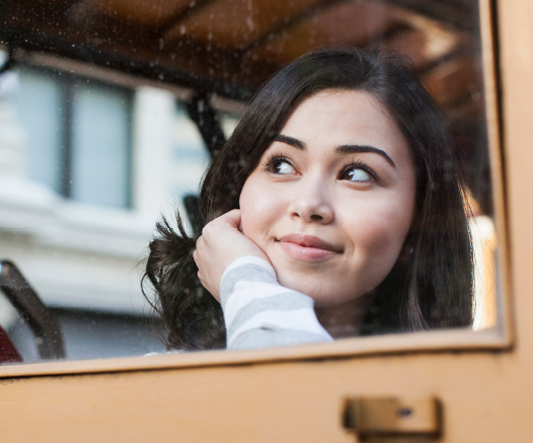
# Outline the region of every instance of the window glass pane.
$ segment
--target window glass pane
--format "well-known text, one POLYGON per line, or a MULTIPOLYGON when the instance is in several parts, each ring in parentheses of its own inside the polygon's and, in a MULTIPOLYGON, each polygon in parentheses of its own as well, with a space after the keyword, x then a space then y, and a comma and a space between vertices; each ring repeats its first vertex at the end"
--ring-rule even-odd
MULTIPOLYGON (((95 309, 94 321, 104 325, 115 295, 122 316, 133 316, 127 305, 143 306, 139 274, 127 274, 144 257, 150 240, 157 236, 156 223, 163 213, 173 228, 177 209, 186 227, 201 233, 203 217, 214 217, 238 208, 243 215, 240 233, 267 255, 280 286, 311 297, 312 335, 320 325, 334 338, 456 327, 477 330, 498 326, 501 299, 497 276, 497 255, 502 239, 496 238, 487 127, 486 76, 482 59, 478 9, 477 0, 428 1, 398 0, 359 0, 312 2, 294 0, 274 10, 258 0, 248 0, 246 9, 238 2, 215 0, 185 15, 172 8, 149 19, 134 1, 124 10, 94 2, 72 5, 65 0, 58 0, 18 23, 31 41, 37 28, 50 53, 65 47, 61 56, 28 52, 23 60, 36 66, 21 75, 20 121, 27 129, 28 149, 19 152, 26 157, 31 178, 47 184, 65 197, 52 196, 47 204, 17 214, 16 225, 25 226, 42 212, 44 221, 21 232, 7 231, 0 192, 0 228, 13 237, 10 244, 0 237, 0 248, 26 272, 46 302, 67 311, 95 309), (211 159, 204 145, 220 128, 232 147, 213 159, 212 179, 204 188, 202 206, 209 214, 196 212, 199 186, 211 159), (260 95, 262 85, 291 63, 290 67, 260 95), (302 223, 295 222, 310 206, 315 211, 302 223), (96 66, 91 66, 81 48, 88 48, 96 66), (55 13, 60 3, 66 12, 60 17, 55 13), (37 74, 37 66, 45 66, 45 73, 37 74), (374 59, 375 49, 384 51, 374 59)), ((152 243, 152 250, 169 252, 157 261, 168 293, 147 291, 167 309, 164 338, 172 349, 224 348, 239 325, 230 320, 249 321, 252 310, 223 312, 211 289, 199 281, 191 255, 196 239, 166 233, 170 243, 152 243)), ((19 2, 9 0, 1 18, 20 14, 19 2)), ((85 317, 62 311, 65 324, 85 324, 85 317)), ((280 323, 287 315, 282 304, 269 309, 280 323)), ((241 284, 246 297, 261 292, 241 284)), ((112 345, 94 338, 95 347, 112 345)), ((239 242, 227 242, 224 252, 239 242)))
POLYGON ((221 124, 221 128, 223 132, 226 139, 230 137, 238 123, 239 123, 240 117, 236 114, 225 112, 219 112, 219 116, 221 124))
POLYGON ((73 199, 89 203, 125 207, 129 205, 130 157, 129 145, 130 109, 129 94, 125 91, 89 83, 83 84, 74 90, 73 103, 71 168, 71 190, 70 194, 73 199))
POLYGON ((63 169, 62 156, 63 148, 62 144, 63 128, 62 89, 57 77, 33 69, 21 68, 18 72, 19 83, 18 100, 17 107, 20 121, 24 128, 27 136, 27 152, 26 161, 28 174, 30 178, 46 185, 60 194, 62 186, 62 173, 63 169))
POLYGON ((169 172, 172 178, 172 194, 177 202, 181 202, 184 196, 188 194, 197 194, 199 190, 199 184, 203 174, 209 162, 209 157, 202 138, 196 125, 189 117, 186 110, 183 105, 177 103, 173 121, 173 145, 171 170, 169 172))

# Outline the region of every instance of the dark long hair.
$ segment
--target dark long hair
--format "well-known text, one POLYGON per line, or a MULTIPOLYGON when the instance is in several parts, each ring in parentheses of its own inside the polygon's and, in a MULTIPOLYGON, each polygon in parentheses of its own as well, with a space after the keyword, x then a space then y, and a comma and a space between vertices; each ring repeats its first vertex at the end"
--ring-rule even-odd
MULTIPOLYGON (((355 48, 337 48, 312 52, 296 60, 276 74, 254 98, 228 141, 213 161, 204 180, 200 196, 200 211, 206 223, 228 211, 239 207, 239 197, 244 183, 296 107, 306 98, 326 89, 367 91, 381 102, 395 119, 411 148, 417 176, 416 209, 412 225, 399 258, 389 275, 374 291, 374 304, 368 311, 361 330, 362 334, 467 326, 471 323, 472 285, 472 253, 465 211, 462 174, 443 118, 414 72, 409 60, 403 56, 377 51, 366 53, 355 48)), ((225 331, 221 308, 216 300, 202 287, 197 278, 197 269, 192 258, 197 232, 192 239, 185 233, 178 213, 178 233, 164 220, 157 225, 158 236, 150 243, 150 251, 143 283, 148 279, 157 295, 157 307, 167 329, 169 347, 189 350, 225 347, 225 331)))

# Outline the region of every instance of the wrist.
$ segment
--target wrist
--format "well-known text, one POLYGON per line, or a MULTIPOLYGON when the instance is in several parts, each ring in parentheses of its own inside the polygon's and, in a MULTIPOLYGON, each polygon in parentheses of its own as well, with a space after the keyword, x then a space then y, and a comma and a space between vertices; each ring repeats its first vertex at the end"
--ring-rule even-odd
POLYGON ((244 265, 251 264, 259 266, 263 268, 270 273, 277 279, 276 273, 274 269, 270 263, 266 260, 257 256, 253 255, 247 255, 236 259, 226 268, 221 278, 221 285, 225 276, 234 269, 240 266, 244 265))

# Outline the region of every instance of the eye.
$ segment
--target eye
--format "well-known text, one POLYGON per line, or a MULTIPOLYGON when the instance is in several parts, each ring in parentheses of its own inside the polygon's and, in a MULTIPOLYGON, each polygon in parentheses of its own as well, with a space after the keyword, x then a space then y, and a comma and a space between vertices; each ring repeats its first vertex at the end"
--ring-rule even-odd
POLYGON ((366 183, 371 182, 376 180, 375 176, 369 169, 366 165, 362 164, 351 164, 344 168, 339 179, 343 180, 347 180, 351 182, 362 183, 366 183))
POLYGON ((268 160, 266 165, 266 169, 276 174, 285 175, 292 175, 296 174, 296 171, 289 160, 284 157, 278 156, 274 156, 268 160))
POLYGON ((348 180, 358 182, 370 181, 372 179, 369 173, 361 169, 352 168, 346 173, 348 180))
POLYGON ((287 162, 283 160, 278 160, 273 166, 273 171, 278 173, 281 174, 293 174, 296 172, 295 171, 292 165, 291 165, 287 162))

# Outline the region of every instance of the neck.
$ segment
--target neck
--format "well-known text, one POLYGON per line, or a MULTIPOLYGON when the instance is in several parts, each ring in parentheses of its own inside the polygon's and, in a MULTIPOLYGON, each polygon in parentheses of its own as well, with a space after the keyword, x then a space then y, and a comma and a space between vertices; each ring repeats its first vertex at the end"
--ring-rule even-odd
POLYGON ((364 318, 372 301, 372 297, 365 295, 343 304, 331 307, 315 307, 315 312, 320 323, 328 332, 334 338, 344 338, 358 336, 364 318))

